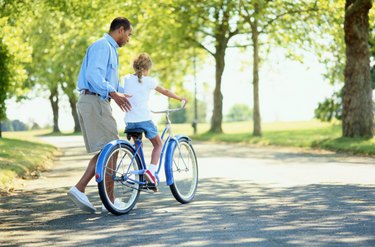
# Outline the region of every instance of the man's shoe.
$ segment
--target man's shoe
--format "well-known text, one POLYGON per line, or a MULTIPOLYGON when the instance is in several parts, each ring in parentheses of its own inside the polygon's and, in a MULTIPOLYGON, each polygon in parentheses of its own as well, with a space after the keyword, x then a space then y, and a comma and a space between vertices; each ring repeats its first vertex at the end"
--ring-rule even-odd
POLYGON ((148 186, 155 192, 157 192, 158 191, 157 184, 158 186, 157 181, 154 175, 148 170, 147 169, 144 173, 145 178, 148 183, 149 183, 148 186))
POLYGON ((96 209, 95 208, 90 202, 86 195, 78 190, 74 185, 69 191, 67 194, 69 197, 81 210, 92 213, 95 213, 96 209))
MULTIPOLYGON (((120 208, 124 208, 126 204, 119 199, 117 197, 114 202, 114 204, 115 206, 120 208)), ((108 211, 106 207, 105 208, 104 204, 102 204, 102 213, 108 213, 108 211)), ((137 203, 133 208, 133 210, 137 208, 137 203)))

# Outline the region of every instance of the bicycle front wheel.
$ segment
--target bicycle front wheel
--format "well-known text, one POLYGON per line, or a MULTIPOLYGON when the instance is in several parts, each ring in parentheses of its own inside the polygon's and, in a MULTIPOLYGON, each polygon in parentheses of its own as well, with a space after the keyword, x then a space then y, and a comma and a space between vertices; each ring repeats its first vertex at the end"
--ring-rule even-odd
POLYGON ((198 183, 198 167, 196 155, 194 150, 190 142, 186 139, 178 139, 178 145, 175 146, 173 153, 172 168, 174 181, 170 186, 171 191, 176 200, 183 204, 188 203, 193 200, 197 189, 198 183))
POLYGON ((98 185, 100 197, 104 205, 108 211, 116 215, 126 214, 134 207, 138 199, 140 191, 140 186, 139 181, 142 181, 142 176, 135 171, 141 170, 141 164, 139 158, 134 156, 133 150, 128 144, 120 144, 113 147, 113 148, 105 161, 103 180, 98 185))

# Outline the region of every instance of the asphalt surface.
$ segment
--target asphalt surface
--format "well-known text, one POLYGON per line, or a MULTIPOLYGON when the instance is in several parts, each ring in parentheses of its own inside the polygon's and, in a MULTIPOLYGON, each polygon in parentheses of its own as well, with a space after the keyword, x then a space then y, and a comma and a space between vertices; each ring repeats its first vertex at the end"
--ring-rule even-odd
POLYGON ((327 152, 297 149, 261 148, 239 145, 210 144, 194 143, 198 157, 200 177, 198 191, 195 199, 191 204, 182 205, 175 200, 167 186, 162 185, 159 193, 151 194, 141 193, 137 208, 126 215, 116 216, 100 213, 101 202, 98 195, 96 183, 93 179, 86 190, 87 194, 98 210, 96 214, 88 214, 76 208, 66 195, 69 188, 77 182, 85 169, 90 156, 86 155, 81 136, 75 137, 49 137, 44 139, 59 147, 64 154, 56 160, 54 167, 36 180, 21 180, 22 187, 10 196, 0 197, 0 246, 211 246, 375 246, 375 159, 368 157, 355 157, 327 152))

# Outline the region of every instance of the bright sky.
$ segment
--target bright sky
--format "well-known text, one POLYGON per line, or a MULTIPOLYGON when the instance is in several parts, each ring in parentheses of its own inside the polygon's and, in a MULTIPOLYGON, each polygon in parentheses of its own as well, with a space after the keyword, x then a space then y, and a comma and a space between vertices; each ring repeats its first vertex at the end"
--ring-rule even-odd
MULTIPOLYGON (((261 116, 263 122, 305 120, 311 120, 314 115, 314 110, 319 102, 332 95, 333 89, 323 77, 324 68, 311 53, 306 55, 304 64, 285 59, 281 50, 274 50, 270 60, 261 67, 260 74, 260 96, 261 116)), ((250 53, 241 53, 237 50, 231 48, 227 53, 226 66, 223 77, 222 88, 223 98, 223 110, 225 115, 232 106, 237 103, 246 104, 251 108, 253 104, 252 89, 252 66, 250 53)), ((42 126, 52 123, 52 112, 47 92, 40 92, 38 98, 18 103, 13 100, 7 101, 7 115, 10 120, 18 119, 24 122, 36 122, 42 126)), ((198 97, 206 101, 209 109, 208 114, 210 119, 212 112, 212 103, 215 75, 214 62, 210 60, 197 74, 198 97), (205 92, 203 88, 203 83, 208 83, 209 91, 205 92)), ((70 109, 66 96, 61 96, 59 128, 63 131, 69 131, 73 129, 73 120, 71 116, 70 109)), ((153 96, 151 104, 159 109, 166 106, 166 99, 162 96, 153 96)), ((114 114, 120 128, 123 129, 123 114, 113 102, 114 114)), ((186 88, 193 91, 194 85, 190 76, 186 82, 186 88)))

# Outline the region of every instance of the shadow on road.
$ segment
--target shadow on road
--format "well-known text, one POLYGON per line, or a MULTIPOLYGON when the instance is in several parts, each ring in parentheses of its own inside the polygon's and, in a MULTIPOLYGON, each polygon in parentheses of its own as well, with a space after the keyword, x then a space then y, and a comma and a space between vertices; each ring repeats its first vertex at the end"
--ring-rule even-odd
MULTIPOLYGON (((76 209, 66 196, 67 187, 55 190, 34 191, 0 198, 0 233, 5 244, 14 245, 32 245, 45 246, 53 244, 62 245, 96 245, 147 246, 203 246, 226 245, 261 246, 375 246, 375 188, 355 185, 345 185, 323 184, 283 188, 267 187, 249 182, 224 179, 217 180, 213 178, 200 181, 199 190, 194 202, 189 204, 183 205, 175 201, 168 187, 162 187, 161 192, 156 194, 142 194, 137 209, 126 215, 116 217, 110 214, 86 214, 76 209)), ((90 186, 89 198, 99 207, 100 203, 95 187, 90 186)))

